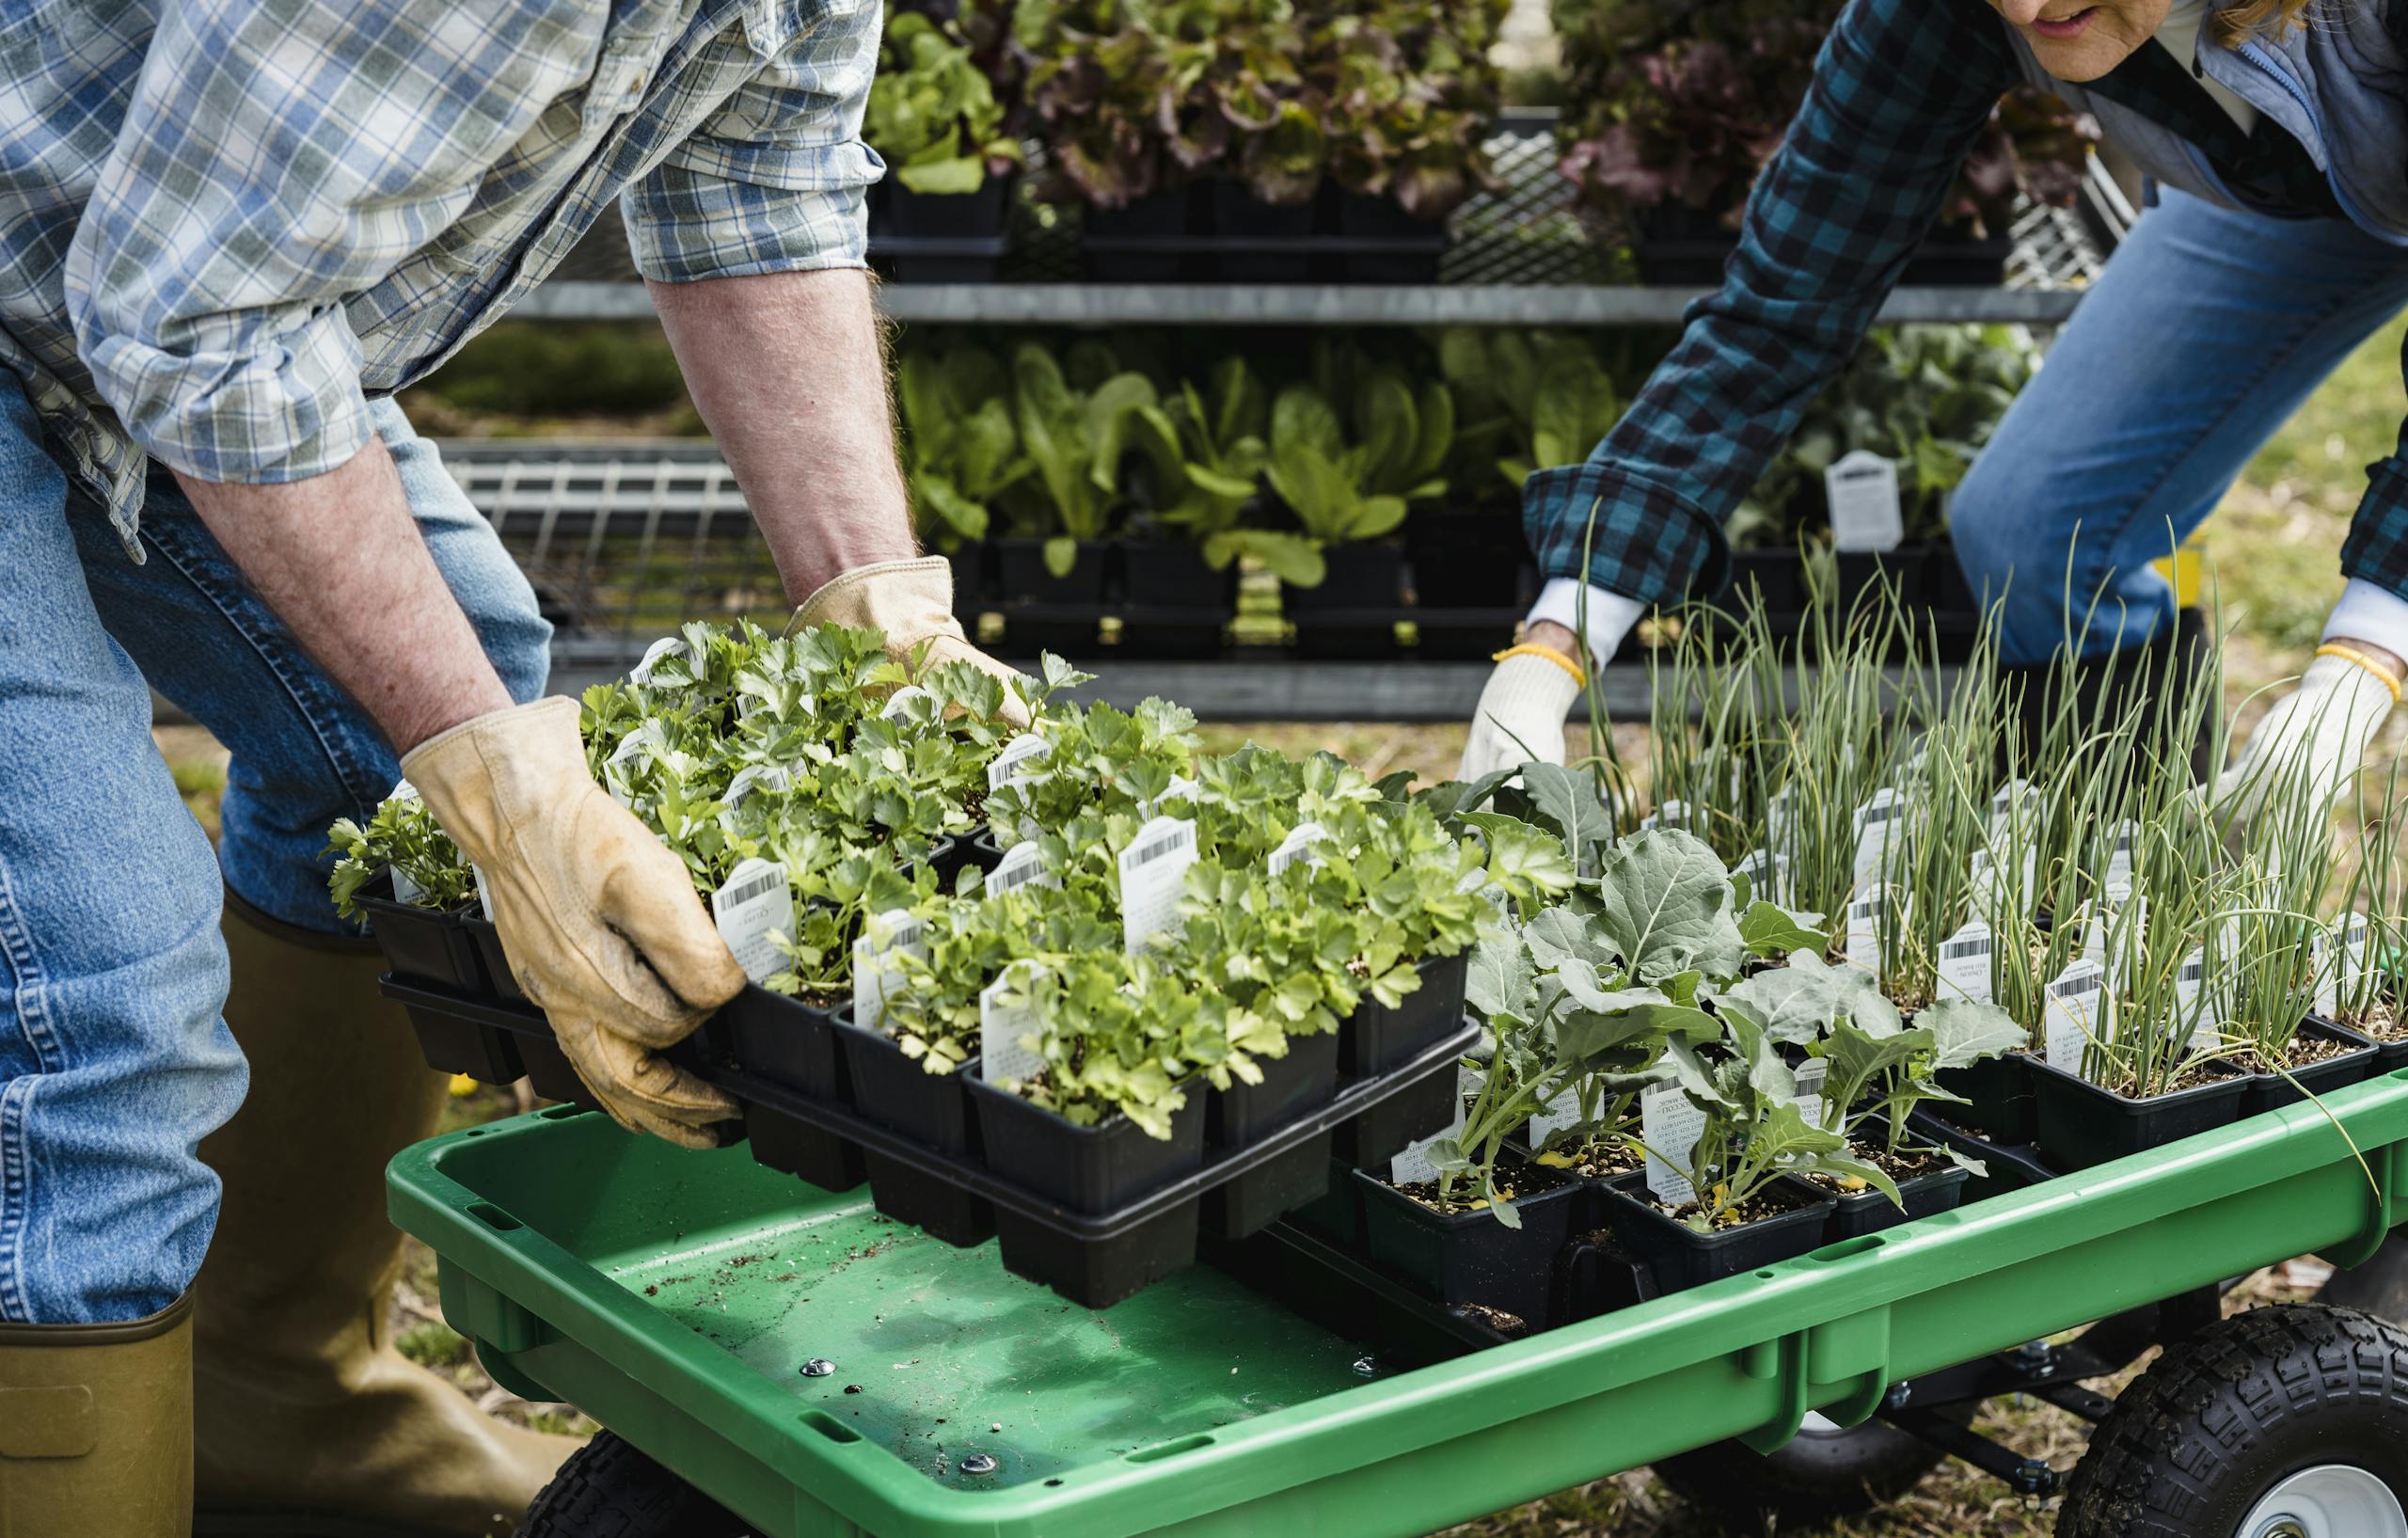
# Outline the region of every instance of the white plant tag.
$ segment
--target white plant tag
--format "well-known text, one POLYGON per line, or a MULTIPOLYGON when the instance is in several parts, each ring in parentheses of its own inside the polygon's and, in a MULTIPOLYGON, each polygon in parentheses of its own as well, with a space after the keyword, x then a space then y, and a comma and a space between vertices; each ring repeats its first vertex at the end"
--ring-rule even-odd
POLYGON ((1295 826, 1267 858, 1267 870, 1270 877, 1276 878, 1301 860, 1317 868, 1323 864, 1323 859, 1312 852, 1314 845, 1329 837, 1323 826, 1316 821, 1306 821, 1295 826))
POLYGON ((629 683, 639 686, 648 686, 657 663, 665 659, 685 655, 686 647, 682 639, 676 636, 668 636, 656 641, 646 650, 637 664, 630 669, 626 676, 629 683))
POLYGON ((1677 798, 1666 801, 1638 824, 1638 831, 1643 832, 1660 828, 1687 829, 1690 821, 1690 814, 1686 802, 1677 798))
POLYGON ((1458 1063, 1452 1116, 1447 1127, 1409 1145, 1390 1161, 1390 1183, 1402 1185, 1436 1180, 1438 1171, 1431 1154, 1436 1142, 1458 1138, 1465 1128, 1468 1102, 1477 1096, 1482 1083, 1482 1073, 1469 1064, 1458 1063))
POLYGON ((1059 890, 1062 884, 1059 877, 1046 868, 1040 845, 1032 841, 1014 845, 985 880, 984 891, 990 896, 1000 895, 1024 886, 1033 885, 1059 890))
POLYGON ((1042 738, 1033 734, 1024 734, 1010 739, 988 765, 986 772, 988 787, 991 791, 1007 784, 1030 778, 1038 772, 1051 753, 1051 745, 1042 738))
POLYGON ((1177 904, 1186 872, 1197 860, 1196 828, 1192 820, 1157 817, 1143 825, 1134 840, 1117 856, 1125 950, 1134 954, 1155 935, 1172 930, 1178 924, 1177 904))
POLYGON ((2330 931, 2319 928, 2312 937, 2308 947, 2313 974, 2312 1012, 2321 1018, 2331 1021, 2338 1011, 2340 957, 2330 931))
POLYGON ((1830 1062, 1824 1058, 1809 1058, 1798 1067, 1795 1076, 1800 1114, 1809 1124, 1834 1130, 1827 1120, 1824 1089, 1828 1080, 1830 1062))
POLYGON ((1877 973, 1881 965, 1880 923, 1891 896, 1891 889, 1883 885, 1853 899, 1847 905, 1842 954, 1846 962, 1877 973))
POLYGON ((2082 1076, 2087 1043, 2093 1039, 2104 1041, 2110 1038, 2104 972, 2099 965, 2086 959, 2074 962, 2047 986, 2044 1039, 2048 1061, 2054 1067, 2082 1076))
POLYGON ((1908 805, 1895 788, 1885 785, 1876 790, 1855 815, 1856 848, 1853 867, 1856 880, 1861 882, 1878 877, 1887 860, 1893 833, 1908 805))
POLYGON ((916 701, 935 699, 933 692, 920 686, 911 685, 898 690, 891 695, 879 712, 880 719, 890 721, 897 720, 909 712, 916 701))
POLYGON ((787 969, 791 962, 769 942, 772 934, 792 934, 795 916, 793 893, 782 865, 758 857, 741 861, 710 899, 716 928, 750 981, 759 984, 787 969))
POLYGON ((1826 470, 1825 476, 1834 549, 1845 552, 1881 552, 1896 549, 1904 536, 1898 469, 1895 463, 1867 450, 1857 450, 1842 457, 1826 470))
POLYGON ((2115 826, 2102 882, 2105 893, 2112 898, 2118 900, 2131 892, 2134 875, 2135 847, 2141 831, 2138 823, 2127 819, 2115 826))
POLYGON ((1676 1210, 1698 1200, 1697 1189, 1687 1171, 1706 1121, 1705 1115, 1676 1086, 1664 1086, 1645 1092, 1641 1098, 1642 1130, 1646 1187, 1665 1206, 1676 1210))
POLYGON ((425 889, 397 865, 389 868, 396 901, 406 906, 423 906, 426 895, 425 889))
POLYGON ((981 1077, 989 1083, 1018 1084, 1037 1076, 1046 1066, 1041 1054, 1022 1044, 1022 1038, 1034 1035, 1038 1027, 1032 1007, 1025 1003, 1006 1004, 1004 996, 1012 990, 1014 969, 1035 966, 1034 962, 1017 961, 983 990, 979 996, 981 1037, 981 1077))
POLYGON ((2108 933, 2105 967, 2109 990, 2119 997, 2128 986, 2134 958, 2145 955, 2148 904, 2145 896, 2130 895, 2126 899, 2103 911, 2099 923, 2108 933))
POLYGON ((1528 1135, 1530 1147, 1534 1151, 1544 1147, 1548 1137, 1559 1132, 1575 1126, 1580 1119, 1579 1097, 1576 1088, 1565 1088, 1529 1119, 1528 1135))
POLYGON ((1766 813, 1766 846, 1777 848, 1789 843, 1795 831, 1794 804, 1795 782, 1786 784, 1767 801, 1766 813))
POLYGON ((493 922, 494 917, 489 887, 481 867, 471 862, 470 870, 481 915, 487 924, 493 922))
POLYGON ((2337 948, 2337 987, 2353 1002, 2358 998, 2368 972, 2370 941, 2370 925, 2367 914, 2354 912, 2346 916, 2341 924, 2337 948))
POLYGON ((888 1000, 901 986, 905 974, 893 958, 907 952, 926 956, 924 925, 920 919, 900 909, 870 916, 853 946, 853 1017, 856 1024, 872 1032, 882 1030, 888 1000))
POLYGON ((754 764, 741 769, 732 777, 725 797, 725 803, 732 808, 739 804, 756 789, 763 788, 783 792, 792 788, 792 773, 785 766, 771 764, 754 764))
POLYGON ((1159 797, 1142 801, 1137 804, 1140 817, 1151 818, 1159 815, 1161 807, 1175 800, 1192 801, 1201 788, 1197 783, 1184 776, 1174 776, 1159 797))
POLYGON ((1974 916, 1940 945, 1937 972, 1943 996, 1953 996, 1977 1003, 1988 1003, 1994 999, 1993 966, 1995 944, 1993 932, 1988 924, 1974 916))
POLYGON ((2029 815, 2021 810, 2033 787, 2028 780, 2018 778, 2004 784, 1994 793, 1988 827, 1989 838, 1994 842, 2003 842, 2019 824, 2028 824, 2029 815))
POLYGON ((2222 1024, 2206 1007, 2206 958, 2204 949, 2194 949, 2178 965, 2176 981, 2176 998, 2178 1021, 2191 1023, 2190 1049, 2194 1052, 2210 1050, 2221 1042, 2222 1024))

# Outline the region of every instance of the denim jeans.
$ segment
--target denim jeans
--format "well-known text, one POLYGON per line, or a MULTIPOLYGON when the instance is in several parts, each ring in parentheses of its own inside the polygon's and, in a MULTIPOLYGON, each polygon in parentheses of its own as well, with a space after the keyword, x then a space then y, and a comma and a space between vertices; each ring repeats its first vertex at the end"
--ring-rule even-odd
POLYGON ((2173 624, 2172 586, 2149 567, 2205 521, 2247 462, 2339 362, 2408 303, 2408 253, 2340 220, 2279 220, 2223 209, 2170 190, 2137 221, 1956 495, 1950 517, 1957 557, 1975 591, 2002 603, 2001 659, 2011 664, 2045 663, 2089 617, 2081 649, 2093 656, 2152 640, 2173 624))
MULTIPOLYGON (((218 1184, 195 1150, 243 1101, 248 1070, 220 1017, 229 968, 218 928, 224 886, 275 917, 321 931, 344 931, 326 896, 325 827, 338 817, 367 815, 398 775, 394 751, 249 589, 165 471, 153 474, 141 526, 146 562, 134 563, 101 508, 70 488, 17 383, 0 374, 0 1320, 49 1324, 133 1320, 167 1305, 191 1283, 214 1229, 218 1184), (231 751, 217 852, 187 813, 150 737, 150 689, 179 705, 231 751)), ((515 697, 542 692, 549 635, 525 578, 399 409, 383 402, 374 415, 431 552, 515 697)))

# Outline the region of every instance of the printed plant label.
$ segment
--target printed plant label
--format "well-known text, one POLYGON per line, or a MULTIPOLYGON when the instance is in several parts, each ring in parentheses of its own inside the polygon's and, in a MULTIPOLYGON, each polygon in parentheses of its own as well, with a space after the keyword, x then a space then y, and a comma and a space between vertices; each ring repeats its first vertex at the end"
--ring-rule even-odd
POLYGON ((1022 1038, 1035 1036, 1038 1028, 1032 1006, 1017 995, 1035 961, 1015 961, 979 993, 981 1035, 981 1078, 998 1084, 1019 1084, 1036 1076, 1045 1068, 1043 1056, 1022 1044, 1022 1038))
POLYGON ((1825 1126, 1826 1106, 1824 1089, 1828 1080, 1830 1062, 1823 1058, 1809 1058, 1798 1067, 1795 1076, 1800 1114, 1811 1125, 1825 1126))
POLYGON ((785 766, 773 764, 755 764, 740 769, 731 779, 725 798, 726 804, 732 808, 739 804, 756 789, 765 788, 782 793, 792 788, 792 773, 785 766))
POLYGON ((1988 827, 1990 842, 2002 844, 2018 826, 2027 826, 2031 818, 2026 805, 2034 788, 2028 780, 2018 778, 2005 783, 1994 793, 1988 827))
POLYGON ((1878 973, 1881 963, 1881 923, 1892 896, 1891 888, 1877 887, 1849 902, 1846 910, 1842 954, 1847 963, 1878 973))
POLYGON ((494 920, 490 890, 482 868, 472 862, 469 866, 481 914, 485 922, 490 923, 494 920))
POLYGON ((1051 745, 1036 734, 1024 734, 1011 738, 988 765, 986 772, 989 790, 998 789, 1005 785, 1033 778, 1039 772, 1051 753, 1051 745))
POLYGON ((1885 552, 1898 548, 1904 534, 1898 468, 1894 462, 1861 448, 1842 457, 1826 470, 1825 477, 1834 549, 1844 552, 1885 552))
POLYGON ((1978 1003, 1991 1003, 1994 997, 1993 970, 1995 944, 1993 932, 1988 925, 1976 916, 1941 943, 1938 961, 1938 978, 1944 996, 1954 996, 1978 1003))
POLYGON ((2353 912, 2342 920, 2337 946, 2337 987, 2349 1002, 2357 1002, 2368 975, 2370 942, 2370 925, 2367 914, 2353 912))
POLYGON ((2176 982, 2176 1004, 2178 1020, 2191 1022, 2190 1049, 2194 1052, 2211 1050, 2221 1042, 2222 1023, 2208 1007, 2206 985, 2206 955, 2203 948, 2194 950, 2179 963, 2176 982))
POLYGON ((992 896, 1031 885, 1060 890, 1061 879, 1046 867, 1041 847, 1037 842, 1022 842, 1006 851, 995 870, 985 879, 985 892, 992 896))
POLYGON ((1855 815, 1856 847, 1853 870, 1859 883, 1877 878, 1887 862, 1893 832, 1906 813, 1908 803, 1893 787, 1884 786, 1876 790, 1855 815))
POLYGON ((1646 1092, 1641 1096, 1642 1139, 1645 1145, 1645 1184, 1662 1204, 1676 1210, 1698 1199, 1696 1187, 1687 1172, 1706 1122, 1706 1116, 1675 1086, 1663 1086, 1646 1092))
POLYGON ((425 890, 416 880, 397 866, 390 868, 391 881, 397 902, 410 906, 423 905, 426 896, 425 890))
POLYGON ((859 1026, 873 1031, 882 1030, 888 999, 900 989, 906 975, 895 959, 906 952, 926 957, 924 922, 902 909, 870 916, 853 946, 853 1019, 859 1026))
POLYGON ((1178 924, 1177 904, 1186 872, 1197 860, 1196 828, 1192 820, 1157 817, 1143 825, 1134 840, 1118 856, 1125 951, 1135 953, 1154 936, 1174 929, 1178 924))
POLYGON ((934 701, 935 697, 931 691, 920 686, 911 685, 898 690, 891 695, 879 713, 881 720, 895 721, 908 715, 918 701, 934 701))
POLYGON ((627 681, 633 685, 649 686, 656 669, 662 661, 674 658, 683 658, 686 653, 685 642, 677 636, 668 636, 656 641, 646 650, 637 664, 628 671, 627 681))
POLYGON ((2312 1013, 2330 1021, 2338 1012, 2342 958, 2330 931, 2319 929, 2312 936, 2308 947, 2313 974, 2312 1013))
POLYGON ((771 935, 791 935, 795 918, 793 893, 782 865, 755 857, 740 862, 710 899, 716 928, 750 981, 759 985, 786 969, 791 963, 771 943, 771 935))
POLYGON ((2136 847, 2142 830, 2137 822, 2127 820, 2117 824, 2114 832, 2102 881, 2104 891, 2112 898, 2119 899, 2131 892, 2134 878, 2136 847))
POLYGON ((1184 776, 1174 776, 1159 797, 1141 801, 1138 804, 1138 812, 1141 817, 1151 818, 1159 815, 1161 807, 1173 801, 1192 801, 1201 788, 1197 783, 1184 776))
POLYGON ((2097 963, 2084 959, 2072 962, 2059 977, 2048 984, 2044 1033, 2046 1058, 2053 1066, 2081 1076, 2088 1041, 2095 1039, 2105 1041, 2111 1038, 2104 971, 2097 963))
POLYGON ((1390 1160, 1390 1183, 1401 1185, 1436 1180, 1438 1172, 1432 1152, 1435 1144, 1459 1138, 1465 1127, 1468 1106, 1483 1084, 1481 1071, 1469 1064, 1458 1062, 1452 1118, 1446 1129, 1412 1143, 1390 1160))
POLYGON ((1315 820, 1297 824, 1269 855, 1266 862, 1268 874, 1275 879, 1302 860, 1317 868, 1323 864, 1322 858, 1312 852, 1314 845, 1330 837, 1323 826, 1315 820))
POLYGON ((1565 1088, 1529 1119, 1528 1134, 1530 1146, 1534 1150, 1544 1148, 1546 1139, 1556 1133, 1576 1125, 1580 1119, 1579 1099, 1576 1088, 1565 1088))

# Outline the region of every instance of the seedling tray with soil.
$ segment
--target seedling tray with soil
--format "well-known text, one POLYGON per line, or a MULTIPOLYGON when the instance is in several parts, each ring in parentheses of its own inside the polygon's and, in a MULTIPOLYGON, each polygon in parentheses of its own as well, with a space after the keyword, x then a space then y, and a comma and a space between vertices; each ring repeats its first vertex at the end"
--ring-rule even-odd
POLYGON ((2241 1114, 2246 1116, 2302 1102, 2362 1081, 2376 1070, 2379 1054, 2374 1041, 2341 1025, 2311 1019, 2303 1024, 2290 1043, 2290 1061, 2278 1071, 2258 1063, 2254 1055, 2245 1062, 2257 1069, 2241 1114))
POLYGON ((1736 1223, 1702 1233, 1665 1208, 1643 1184, 1608 1190, 1614 1238, 1620 1248, 1653 1279, 1656 1295, 1695 1287, 1806 1253, 1824 1244, 1826 1228, 1838 1204, 1829 1194, 1797 1177, 1783 1176, 1760 1193, 1736 1223))
POLYGON ((2192 1082, 2157 1097, 2136 1100, 2097 1085, 2041 1058, 2031 1061, 2037 1126, 2037 1146, 2051 1165, 2071 1172, 2231 1125, 2240 1117, 2256 1083, 2251 1075, 2221 1064, 2205 1065, 2189 1075, 2192 1082))
POLYGON ((355 895, 356 905, 369 916, 371 931, 395 975, 473 993, 492 992, 494 985, 467 922, 478 910, 473 901, 449 911, 404 903, 397 899, 389 871, 373 879, 355 895))
POLYGON ((1888 1230, 1907 1222, 1956 1208, 1963 1197, 1970 1172, 1925 1150, 1907 1149, 1894 1156, 1883 1150, 1860 1148, 1857 1153, 1881 1167, 1896 1183, 1900 1198, 1894 1202, 1884 1193, 1867 1188, 1845 1188, 1824 1176, 1809 1178, 1834 1198, 1836 1206, 1826 1229, 1826 1243, 1888 1230))
POLYGON ((1584 1183, 1575 1176, 1539 1165, 1499 1165, 1495 1173, 1497 1186, 1521 1221, 1509 1228, 1469 1184, 1458 1188, 1452 1202, 1443 1204, 1434 1180, 1399 1186, 1361 1169, 1354 1172, 1365 1203, 1365 1239, 1370 1259, 1414 1280, 1422 1292, 1449 1308, 1468 1308, 1513 1320, 1515 1331, 1551 1329, 1564 1318, 1564 1292, 1555 1262, 1571 1235, 1584 1183))

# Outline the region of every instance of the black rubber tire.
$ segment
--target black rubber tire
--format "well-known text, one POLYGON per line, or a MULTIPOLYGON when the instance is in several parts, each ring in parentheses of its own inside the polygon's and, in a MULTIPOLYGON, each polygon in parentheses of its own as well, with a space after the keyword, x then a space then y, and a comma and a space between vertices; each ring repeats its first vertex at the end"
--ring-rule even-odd
POLYGON ((2358 1310, 2307 1304, 2265 1307, 2213 1324, 2175 1345, 2121 1396, 2068 1483, 2055 1530, 2059 1538, 2227 1538, 2271 1487, 2304 1468, 2335 1463, 2361 1466, 2408 1500, 2408 1333, 2358 1310))
MULTIPOLYGON (((1906 1495, 1946 1458, 1939 1449, 1877 1419, 1842 1433, 1804 1433, 1770 1455, 1758 1454, 1736 1441, 1716 1444, 1655 1463, 1655 1475, 1687 1504, 1716 1517, 1733 1532, 1754 1538, 1771 1522, 1783 1531, 1872 1512, 1906 1495)), ((1972 1405, 1941 1412, 1961 1423, 1971 1421, 1972 1405)))
POLYGON ((535 1500, 515 1538, 752 1538, 751 1528, 631 1445, 605 1430, 566 1461, 535 1500))

